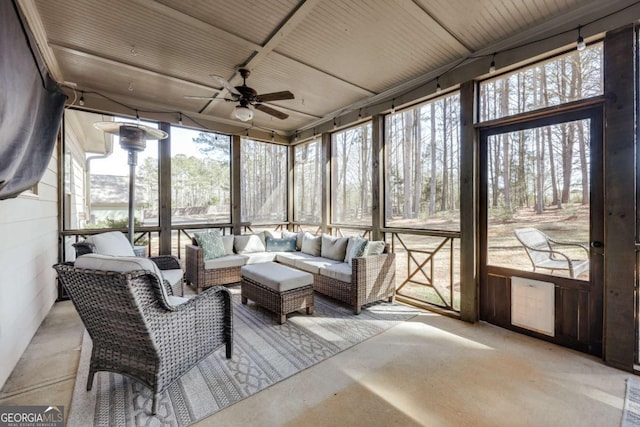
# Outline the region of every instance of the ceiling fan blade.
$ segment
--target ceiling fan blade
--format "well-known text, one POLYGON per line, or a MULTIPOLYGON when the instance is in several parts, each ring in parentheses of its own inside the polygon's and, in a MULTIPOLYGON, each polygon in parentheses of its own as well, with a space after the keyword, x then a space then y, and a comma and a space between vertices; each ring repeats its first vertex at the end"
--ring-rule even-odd
POLYGON ((263 112, 283 120, 289 117, 288 115, 280 111, 274 109, 263 104, 257 104, 256 103, 255 108, 263 112))
POLYGON ((279 100, 283 100, 294 99, 294 95, 289 91, 282 91, 280 92, 276 92, 256 95, 257 100, 260 102, 267 102, 279 100))
POLYGON ((221 76, 213 75, 212 73, 211 77, 216 81, 224 88, 231 93, 237 95, 241 95, 241 93, 228 81, 222 77, 221 76))
POLYGON ((185 95, 184 98, 187 99, 205 100, 214 101, 219 101, 234 102, 237 100, 233 99, 225 98, 212 97, 189 95, 185 95))

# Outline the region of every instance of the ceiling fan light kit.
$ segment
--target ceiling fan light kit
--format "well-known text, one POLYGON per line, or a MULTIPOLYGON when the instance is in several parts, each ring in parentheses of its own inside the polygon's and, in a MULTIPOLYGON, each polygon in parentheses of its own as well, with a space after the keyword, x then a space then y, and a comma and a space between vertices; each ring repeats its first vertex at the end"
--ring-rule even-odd
POLYGON ((242 68, 238 70, 243 79, 243 84, 239 86, 234 86, 227 80, 219 76, 211 75, 229 94, 229 98, 190 96, 184 96, 188 99, 197 99, 222 100, 239 103, 232 112, 231 117, 245 122, 253 119, 255 109, 259 110, 274 117, 283 120, 289 117, 287 114, 266 105, 263 103, 274 101, 294 99, 294 95, 289 91, 284 91, 260 94, 254 89, 246 85, 246 79, 252 73, 247 69, 242 68))
POLYGON ((252 110, 246 106, 242 105, 237 105, 233 111, 233 117, 237 118, 238 120, 246 122, 246 121, 250 121, 253 117, 254 115, 252 110))

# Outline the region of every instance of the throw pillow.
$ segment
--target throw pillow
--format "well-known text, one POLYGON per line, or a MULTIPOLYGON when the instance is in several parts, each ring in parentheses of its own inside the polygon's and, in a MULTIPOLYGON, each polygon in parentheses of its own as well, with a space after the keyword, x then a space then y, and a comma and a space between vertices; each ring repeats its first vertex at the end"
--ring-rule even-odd
POLYGON ((302 238, 304 234, 303 232, 297 232, 283 231, 282 233, 282 237, 285 238, 289 238, 293 237, 296 238, 296 250, 300 251, 302 246, 302 238))
POLYGON ((209 232, 194 233, 197 245, 203 249, 204 259, 205 261, 217 258, 226 255, 226 251, 224 245, 221 234, 217 229, 209 232))
POLYGON ((367 243, 364 256, 376 255, 379 255, 383 253, 385 246, 385 242, 383 241, 371 241, 367 243))
POLYGON ((115 231, 113 232, 107 232, 94 235, 86 239, 87 242, 94 245, 93 251, 98 254, 114 256, 135 256, 134 250, 126 236, 121 232, 115 231))
POLYGON ((355 236, 350 238, 347 247, 344 262, 346 262, 350 265, 352 265, 352 259, 364 256, 364 255, 368 241, 360 236, 355 236))
POLYGON ((225 250, 226 255, 233 255, 234 253, 234 235, 223 235, 222 238, 225 250))
POLYGON ((266 235, 266 252, 292 252, 296 251, 296 238, 274 238, 266 235))
POLYGON ((320 256, 321 252, 321 236, 315 236, 310 233, 305 232, 302 238, 301 252, 314 256, 320 256))
POLYGON ((345 237, 336 237, 326 234, 322 234, 321 239, 321 255, 322 257, 340 261, 344 261, 347 244, 349 239, 345 237))
POLYGON ((235 236, 234 241, 234 246, 236 253, 240 254, 244 254, 262 252, 266 251, 264 240, 264 233, 255 234, 243 235, 235 236))
POLYGON ((266 245, 266 238, 269 237, 279 239, 283 238, 282 233, 281 231, 272 231, 266 230, 265 232, 264 230, 265 242, 266 245))

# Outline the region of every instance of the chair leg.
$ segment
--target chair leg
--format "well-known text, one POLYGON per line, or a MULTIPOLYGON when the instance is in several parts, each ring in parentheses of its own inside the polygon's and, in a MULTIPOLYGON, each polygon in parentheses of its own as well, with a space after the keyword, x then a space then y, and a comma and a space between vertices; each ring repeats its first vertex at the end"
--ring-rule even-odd
POLYGON ((232 343, 229 339, 226 344, 226 358, 228 359, 232 359, 233 347, 232 343))
POLYGON ((156 415, 158 407, 159 393, 154 393, 153 398, 151 411, 153 415, 156 415))
POLYGON ((90 369, 89 372, 87 382, 86 390, 89 391, 92 389, 93 382, 96 371, 90 369))

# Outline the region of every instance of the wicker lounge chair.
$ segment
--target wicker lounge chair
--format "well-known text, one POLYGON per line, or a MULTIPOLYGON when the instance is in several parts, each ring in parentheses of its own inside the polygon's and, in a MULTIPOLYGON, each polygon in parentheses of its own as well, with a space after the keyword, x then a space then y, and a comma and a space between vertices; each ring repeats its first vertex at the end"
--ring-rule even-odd
POLYGON ((221 287, 213 287, 189 300, 173 296, 171 288, 160 278, 158 270, 150 260, 143 258, 110 257, 92 254, 77 260, 75 266, 60 264, 54 266, 62 283, 66 288, 93 342, 93 347, 86 390, 92 389, 93 377, 97 371, 110 371, 126 375, 140 382, 151 389, 153 393, 152 413, 156 414, 159 394, 203 359, 222 346, 226 346, 226 358, 232 358, 232 305, 229 291, 221 287), (97 269, 79 268, 79 264, 88 267, 101 267, 97 269))
POLYGON ((544 233, 534 228, 523 228, 514 230, 516 237, 524 247, 532 263, 534 272, 538 268, 551 270, 551 274, 555 270, 564 270, 568 271, 571 278, 576 278, 583 272, 588 270, 589 266, 589 250, 583 245, 575 243, 561 242, 552 239, 544 233), (568 247, 575 247, 580 248, 586 252, 587 259, 571 259, 570 256, 558 250, 559 246, 568 247))

